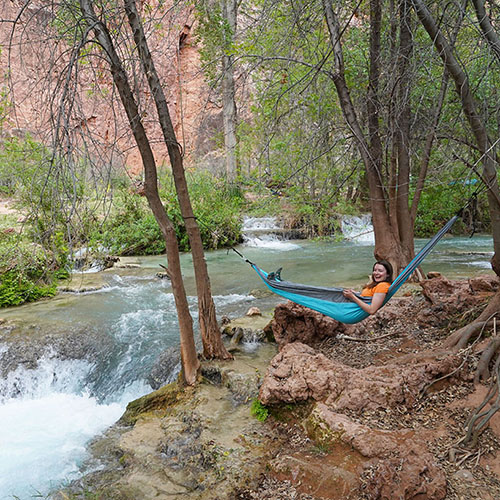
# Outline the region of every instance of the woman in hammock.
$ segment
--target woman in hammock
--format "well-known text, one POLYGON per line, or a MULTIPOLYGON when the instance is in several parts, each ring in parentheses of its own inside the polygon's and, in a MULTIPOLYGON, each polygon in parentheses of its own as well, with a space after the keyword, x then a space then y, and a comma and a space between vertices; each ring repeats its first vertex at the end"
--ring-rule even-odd
POLYGON ((361 296, 368 297, 372 297, 371 304, 367 304, 358 298, 353 290, 349 289, 344 289, 343 294, 345 297, 359 305, 360 308, 370 315, 375 314, 383 304, 387 293, 392 282, 392 278, 393 270, 391 264, 385 260, 381 260, 374 264, 371 277, 372 280, 370 284, 366 285, 361 292, 361 296))

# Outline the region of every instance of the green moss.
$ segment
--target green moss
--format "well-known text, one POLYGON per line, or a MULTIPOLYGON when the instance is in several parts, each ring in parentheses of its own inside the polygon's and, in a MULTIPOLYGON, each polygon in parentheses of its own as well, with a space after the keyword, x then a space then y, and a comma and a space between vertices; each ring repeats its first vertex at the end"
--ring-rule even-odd
POLYGON ((153 392, 133 401, 128 404, 124 415, 120 418, 119 423, 125 425, 134 425, 139 418, 160 410, 164 410, 174 405, 182 400, 185 393, 176 381, 153 392))
POLYGON ((304 422, 304 428, 309 438, 314 441, 317 447, 322 450, 327 451, 331 449, 331 447, 341 442, 344 431, 334 431, 328 427, 326 423, 314 413, 311 413, 308 418, 304 422))
POLYGON ((268 418, 269 414, 269 409, 263 405, 262 404, 258 399, 254 399, 252 402, 250 410, 252 415, 258 420, 261 422, 263 422, 268 418))
POLYGON ((302 402, 291 404, 289 403, 278 405, 273 406, 270 410, 271 415, 277 420, 288 423, 295 422, 300 422, 309 416, 312 409, 312 404, 308 402, 302 402))

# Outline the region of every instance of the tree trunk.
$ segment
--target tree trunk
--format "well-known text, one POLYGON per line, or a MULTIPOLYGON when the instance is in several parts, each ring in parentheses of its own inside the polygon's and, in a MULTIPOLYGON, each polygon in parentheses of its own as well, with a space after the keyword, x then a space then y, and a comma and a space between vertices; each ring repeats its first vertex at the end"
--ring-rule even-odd
POLYGON ((191 248, 198 297, 199 319, 200 329, 205 357, 209 359, 232 359, 232 355, 225 349, 217 321, 215 307, 212 296, 209 277, 205 259, 201 236, 191 205, 180 148, 176 138, 166 99, 148 47, 142 24, 139 17, 134 0, 124 0, 125 9, 148 83, 155 102, 161 128, 168 151, 181 212, 186 228, 191 248))
POLYGON ((422 24, 428 33, 447 70, 453 79, 455 83, 457 93, 461 100, 462 108, 471 128, 480 152, 483 166, 482 180, 488 187, 488 200, 493 236, 494 254, 491 260, 492 267, 495 273, 500 277, 500 193, 497 179, 495 155, 485 126, 476 110, 476 104, 469 85, 469 79, 454 56, 450 46, 437 26, 430 12, 421 0, 411 0, 422 24))
POLYGON ((409 206, 410 160, 410 122, 411 118, 410 97, 411 82, 409 65, 412 55, 413 45, 412 40, 410 7, 407 0, 401 0, 399 5, 400 11, 400 47, 398 57, 398 71, 399 75, 398 82, 396 122, 396 129, 395 133, 397 153, 398 168, 396 209, 397 213, 398 231, 405 262, 411 261, 414 256, 414 222, 411 218, 409 206))
POLYGON ((351 100, 348 87, 345 79, 342 47, 340 41, 340 32, 337 18, 332 8, 330 0, 323 0, 324 11, 334 55, 335 72, 332 76, 339 97, 340 105, 346 121, 353 133, 365 167, 369 187, 372 215, 375 237, 375 259, 388 259, 396 271, 405 264, 400 245, 394 234, 386 207, 386 197, 384 191, 382 179, 382 150, 379 135, 377 98, 379 72, 378 61, 380 54, 380 35, 381 13, 379 0, 371 0, 371 24, 374 31, 371 35, 370 46, 370 77, 368 94, 368 117, 370 142, 367 141, 359 124, 354 106, 351 100))
POLYGON ((231 31, 231 39, 227 40, 222 62, 223 75, 222 76, 222 96, 223 116, 224 138, 226 157, 226 173, 228 182, 235 183, 238 171, 237 158, 237 139, 236 135, 237 115, 235 96, 234 67, 234 57, 231 53, 233 40, 234 35, 236 31, 237 15, 237 2, 234 0, 222 0, 222 9, 223 17, 231 31))
POLYGON ((194 340, 193 326, 182 278, 178 246, 173 224, 168 217, 159 196, 157 185, 157 174, 155 160, 127 76, 117 53, 106 25, 97 18, 91 0, 79 0, 82 13, 89 30, 93 30, 98 41, 104 50, 104 54, 108 61, 114 82, 117 88, 142 159, 145 173, 145 193, 151 209, 158 223, 166 242, 169 275, 171 279, 172 286, 178 317, 180 332, 182 372, 185 383, 191 385, 196 382, 199 365, 194 340))
POLYGON ((500 40, 497 34, 485 9, 485 0, 472 0, 476 13, 477 18, 482 31, 492 50, 498 61, 500 61, 500 40))

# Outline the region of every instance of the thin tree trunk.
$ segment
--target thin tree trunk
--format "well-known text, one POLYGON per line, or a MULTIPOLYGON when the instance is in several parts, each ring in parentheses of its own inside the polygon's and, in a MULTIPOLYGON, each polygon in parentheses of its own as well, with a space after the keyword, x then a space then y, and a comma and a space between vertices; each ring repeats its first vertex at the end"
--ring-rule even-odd
POLYGON ((416 185, 410 211, 413 224, 415 220, 419 202, 426 178, 437 127, 439 123, 442 109, 448 86, 449 73, 444 69, 441 81, 441 87, 438 102, 435 109, 433 121, 430 129, 427 135, 420 165, 419 176, 416 185))
POLYGON ((186 228, 192 252, 198 298, 199 317, 200 329, 205 357, 209 359, 232 359, 232 355, 225 348, 217 322, 215 307, 212 296, 209 277, 205 259, 201 236, 191 205, 180 148, 176 138, 167 103, 158 75, 151 56, 140 18, 138 14, 134 0, 124 0, 125 9, 148 83, 155 102, 161 128, 168 151, 181 212, 186 228))
POLYGON ((461 100, 462 108, 471 128, 480 152, 483 166, 482 180, 488 187, 488 199, 492 228, 494 249, 495 253, 491 260, 492 267, 495 273, 500 277, 500 193, 497 179, 495 155, 484 124, 476 110, 476 104, 469 85, 469 79, 454 56, 450 46, 437 26, 431 14, 422 0, 411 0, 418 16, 422 24, 428 33, 446 68, 454 80, 457 93, 461 100))
MULTIPOLYGON (((396 134, 396 114, 397 106, 396 99, 393 98, 393 94, 397 86, 397 75, 395 71, 389 71, 390 85, 392 90, 388 105, 388 119, 390 134, 390 149, 388 170, 388 207, 391 226, 395 234, 395 238, 400 241, 397 216, 397 157, 396 134)), ((395 61, 397 58, 397 21, 395 0, 390 0, 389 5, 389 12, 391 13, 390 24, 390 61, 395 61)))
MULTIPOLYGON (((237 139, 236 135, 237 117, 237 112, 235 98, 234 65, 234 56, 225 50, 222 63, 223 68, 222 83, 222 99, 223 113, 224 139, 226 154, 226 173, 228 182, 233 183, 236 181, 238 167, 237 164, 237 139)), ((230 48, 232 44, 232 38, 236 32, 237 10, 237 2, 234 0, 221 0, 223 16, 231 30, 231 40, 226 40, 226 48, 230 48)))
POLYGON ((82 13, 89 30, 93 30, 97 39, 103 48, 110 67, 114 82, 118 91, 143 162, 145 174, 145 193, 151 209, 158 223, 166 242, 169 275, 171 279, 172 287, 177 310, 180 331, 181 355, 184 381, 191 386, 196 382, 199 365, 194 340, 193 326, 182 278, 178 246, 173 225, 167 215, 158 193, 156 163, 126 74, 105 24, 97 18, 91 0, 79 0, 82 13))
POLYGON ((485 0, 472 0, 476 13, 479 24, 484 35, 497 59, 500 61, 500 39, 497 34, 486 12, 485 7, 485 0))
MULTIPOLYGON (((420 165, 419 175, 410 209, 412 221, 415 222, 419 202, 426 178, 436 131, 439 123, 444 102, 448 88, 449 77, 449 73, 444 66, 441 81, 441 87, 437 105, 434 111, 434 118, 430 129, 427 135, 420 165)), ((454 46, 466 12, 466 5, 468 0, 463 0, 460 11, 461 15, 451 36, 451 46, 454 46)))

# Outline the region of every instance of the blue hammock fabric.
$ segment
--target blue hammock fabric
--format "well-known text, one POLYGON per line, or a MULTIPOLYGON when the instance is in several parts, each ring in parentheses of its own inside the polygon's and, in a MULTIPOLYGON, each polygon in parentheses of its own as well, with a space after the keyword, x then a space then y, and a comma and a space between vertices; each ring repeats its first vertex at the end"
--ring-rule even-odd
MULTIPOLYGON (((320 287, 295 283, 281 280, 280 270, 274 273, 267 273, 254 264, 250 262, 253 268, 271 291, 291 301, 322 313, 342 323, 353 324, 361 321, 370 316, 356 304, 343 296, 343 288, 336 288, 320 287)), ((389 289, 383 305, 385 305, 406 281, 439 241, 449 230, 457 219, 459 215, 454 215, 429 241, 395 279, 389 289)), ((372 299, 358 295, 361 299, 369 304, 372 299)))

